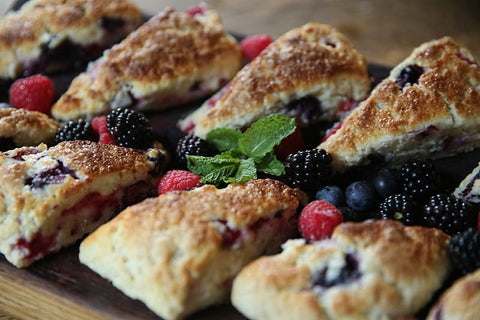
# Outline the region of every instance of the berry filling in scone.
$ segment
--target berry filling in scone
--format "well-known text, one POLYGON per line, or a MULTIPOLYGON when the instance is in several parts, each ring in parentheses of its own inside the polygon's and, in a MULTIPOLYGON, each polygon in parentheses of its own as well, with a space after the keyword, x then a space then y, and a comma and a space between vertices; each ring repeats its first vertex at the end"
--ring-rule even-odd
POLYGON ((125 207, 155 194, 159 174, 164 164, 165 158, 158 148, 143 151, 111 145, 102 145, 87 141, 65 141, 48 149, 43 145, 36 147, 15 149, 0 155, 0 235, 0 250, 11 263, 19 267, 26 266, 48 254, 73 243, 87 233, 91 232, 125 207))

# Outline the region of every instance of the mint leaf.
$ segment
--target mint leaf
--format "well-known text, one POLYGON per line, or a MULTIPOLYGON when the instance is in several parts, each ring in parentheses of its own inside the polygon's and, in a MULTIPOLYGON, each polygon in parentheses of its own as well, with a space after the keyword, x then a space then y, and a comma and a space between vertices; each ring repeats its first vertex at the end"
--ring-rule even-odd
POLYGON ((257 164, 257 169, 262 172, 276 176, 284 175, 285 173, 285 168, 282 162, 278 160, 273 152, 270 152, 263 158, 261 162, 257 164))
POLYGON ((232 149, 236 149, 238 141, 242 134, 239 130, 228 128, 218 128, 211 131, 207 134, 206 139, 209 143, 213 144, 220 152, 226 151, 232 149))
POLYGON ((223 181, 227 181, 229 177, 233 176, 237 170, 240 164, 241 159, 234 158, 227 155, 220 154, 214 157, 192 156, 187 156, 188 169, 192 172, 201 176, 201 183, 213 184, 217 185, 223 181))
POLYGON ((241 161, 235 176, 235 182, 245 182, 252 179, 256 179, 257 177, 257 169, 256 169, 254 160, 250 157, 249 159, 241 161))
POLYGON ((238 149, 248 157, 256 159, 257 161, 273 150, 274 146, 279 144, 283 139, 294 132, 296 127, 296 124, 294 119, 284 115, 274 115, 259 120, 250 126, 241 136, 238 141, 238 149))

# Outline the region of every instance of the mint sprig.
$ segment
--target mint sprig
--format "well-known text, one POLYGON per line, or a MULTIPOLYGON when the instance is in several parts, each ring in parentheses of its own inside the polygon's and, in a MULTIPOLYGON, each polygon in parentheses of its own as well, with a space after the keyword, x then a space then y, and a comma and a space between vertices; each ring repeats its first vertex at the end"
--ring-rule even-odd
POLYGON ((285 173, 285 169, 282 163, 276 157, 273 150, 276 145, 280 144, 283 139, 291 134, 295 131, 296 124, 294 119, 284 115, 274 115, 259 120, 253 124, 243 133, 238 130, 227 128, 221 128, 215 129, 207 134, 206 140, 217 148, 221 153, 213 157, 193 156, 187 156, 188 170, 201 176, 201 182, 218 185, 221 183, 243 182, 257 178, 257 173, 261 172, 277 176, 281 175, 285 173))

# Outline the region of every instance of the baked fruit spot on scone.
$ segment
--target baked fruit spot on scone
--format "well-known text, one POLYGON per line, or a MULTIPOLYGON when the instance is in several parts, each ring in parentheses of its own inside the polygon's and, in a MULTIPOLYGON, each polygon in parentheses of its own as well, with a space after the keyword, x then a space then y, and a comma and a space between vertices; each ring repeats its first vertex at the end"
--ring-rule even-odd
POLYGON ((37 147, 23 147, 0 154, 0 250, 11 263, 18 267, 25 267, 49 253, 73 243, 83 235, 92 231, 122 209, 126 205, 137 202, 154 193, 158 175, 164 160, 164 154, 157 149, 143 151, 79 140, 63 142, 49 149, 43 144, 37 147))
POLYGON ((301 27, 289 31, 270 45, 257 57, 240 71, 228 85, 206 102, 196 111, 181 121, 179 125, 182 130, 204 138, 209 131, 218 127, 245 128, 257 120, 272 114, 282 113, 295 116, 300 124, 305 125, 320 121, 333 121, 352 109, 360 101, 366 97, 370 89, 370 80, 367 70, 367 61, 354 47, 350 41, 331 26, 314 23, 309 23, 301 27))
POLYGON ((480 204, 480 162, 479 165, 473 169, 473 171, 464 178, 458 187, 454 190, 453 194, 456 198, 461 199, 467 203, 480 204))
POLYGON ((215 91, 228 81, 241 67, 241 54, 238 42, 224 30, 217 12, 200 5, 197 10, 186 12, 176 12, 173 8, 168 8, 151 19, 120 43, 104 53, 103 57, 91 63, 86 71, 75 78, 67 91, 53 107, 52 114, 56 119, 67 120, 81 118, 91 118, 97 115, 106 114, 113 108, 130 108, 136 110, 145 110, 160 109, 189 102, 207 95, 215 91))
POLYGON ((444 292, 437 303, 430 311, 427 320, 476 320, 480 319, 480 269, 463 277, 458 280, 448 289, 444 292))
POLYGON ((0 150, 5 151, 24 146, 36 146, 41 143, 52 144, 54 140, 59 124, 56 120, 50 118, 45 114, 40 112, 27 110, 28 109, 4 108, 0 108, 0 150))
POLYGON ((282 243, 296 233, 295 213, 299 202, 295 191, 278 180, 254 180, 241 184, 231 184, 223 189, 208 185, 189 191, 174 191, 144 201, 128 208, 88 237, 80 244, 80 261, 105 278, 131 298, 139 299, 163 319, 181 319, 198 310, 214 304, 227 303, 233 277, 249 262, 262 255, 278 252, 282 243))
POLYGON ((109 47, 123 38, 141 24, 142 19, 140 10, 135 4, 127 0, 70 0, 66 1, 50 0, 29 0, 19 11, 8 13, 0 21, 0 80, 7 81, 18 77, 41 73, 50 73, 90 61, 100 56, 103 50, 109 47))
POLYGON ((448 236, 437 229, 421 227, 407 227, 398 222, 390 220, 379 220, 360 223, 345 223, 338 226, 334 231, 332 238, 307 245, 303 239, 290 240, 285 244, 283 253, 269 257, 262 257, 246 266, 234 280, 232 291, 232 304, 243 314, 250 319, 274 320, 287 319, 317 320, 328 319, 363 319, 367 320, 396 319, 413 315, 429 301, 435 291, 440 288, 450 269, 448 254, 448 236))
POLYGON ((468 50, 460 46, 451 38, 446 37, 423 44, 415 49, 411 55, 392 70, 389 76, 378 85, 367 99, 343 121, 339 129, 318 146, 333 156, 333 166, 336 171, 343 171, 353 166, 368 164, 371 158, 382 157, 387 162, 397 164, 411 158, 439 158, 470 150, 480 146, 480 128, 479 124, 480 108, 480 66, 468 50))

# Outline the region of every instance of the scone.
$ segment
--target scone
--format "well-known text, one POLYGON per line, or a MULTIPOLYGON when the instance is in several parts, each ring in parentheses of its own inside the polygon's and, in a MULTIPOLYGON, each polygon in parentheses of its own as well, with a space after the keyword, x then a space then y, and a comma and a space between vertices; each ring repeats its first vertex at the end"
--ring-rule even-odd
POLYGON ((8 261, 18 267, 25 267, 49 253, 73 243, 83 235, 93 230, 127 205, 133 202, 141 200, 155 192, 155 184, 164 159, 163 153, 156 149, 152 149, 147 152, 110 145, 104 145, 81 140, 64 142, 48 149, 44 144, 34 147, 23 147, 0 154, 0 252, 4 254, 8 261))
POLYGON ((200 5, 196 10, 185 12, 176 12, 173 8, 168 8, 151 19, 120 43, 104 53, 103 57, 89 65, 88 70, 75 78, 67 91, 53 107, 52 114, 56 119, 67 120, 79 118, 91 118, 97 115, 104 114, 115 108, 129 108, 139 111, 161 109, 185 103, 205 96, 213 92, 228 81, 241 67, 241 52, 237 41, 224 30, 217 12, 200 5))
POLYGON ((232 304, 249 319, 275 320, 288 319, 316 320, 329 319, 355 319, 359 320, 396 319, 414 314, 429 301, 434 291, 438 289, 449 273, 450 267, 448 255, 448 236, 439 230, 421 227, 407 227, 398 222, 390 220, 379 220, 360 223, 345 223, 338 226, 333 233, 332 238, 312 244, 306 244, 303 239, 291 240, 285 243, 283 253, 269 257, 263 257, 247 265, 234 280, 232 291, 232 304))
POLYGON ((252 180, 243 184, 231 184, 222 190, 208 185, 189 191, 176 191, 164 194, 156 198, 151 198, 128 208, 88 237, 80 245, 80 261, 105 278, 109 279, 114 285, 132 298, 141 300, 153 311, 164 319, 180 319, 202 308, 228 301, 232 279, 244 265, 261 255, 274 253, 280 249, 280 245, 295 233, 296 227, 295 213, 299 202, 294 190, 279 181, 268 180, 252 180))
POLYGON ((210 130, 220 127, 243 129, 259 119, 272 114, 281 113, 295 116, 300 123, 305 125, 319 121, 332 121, 366 97, 370 89, 370 80, 367 70, 367 61, 354 47, 350 41, 331 26, 314 23, 309 23, 301 27, 291 30, 279 38, 239 72, 228 86, 217 95, 205 102, 200 108, 180 122, 179 126, 184 131, 204 138, 210 130))
POLYGON ((40 73, 50 73, 72 65, 92 60, 100 55, 102 51, 122 39, 141 24, 142 19, 140 10, 135 4, 128 0, 30 0, 18 11, 9 13, 0 20, 0 71, 0 80, 7 81, 18 77, 40 73))
POLYGON ((480 162, 479 165, 473 169, 473 171, 468 175, 462 181, 459 186, 455 189, 453 193, 456 198, 461 199, 466 202, 476 204, 480 204, 480 162))
POLYGON ((367 99, 343 121, 339 129, 318 146, 330 153, 333 158, 333 166, 336 171, 344 171, 353 166, 367 164, 371 158, 381 157, 388 163, 399 164, 410 158, 424 159, 445 157, 461 152, 468 151, 480 146, 480 74, 480 66, 468 50, 460 46, 449 36, 425 43, 415 49, 411 55, 392 70, 389 76, 378 85, 367 99))
POLYGON ((476 320, 480 319, 480 269, 475 272, 469 274, 458 280, 443 294, 438 302, 430 311, 427 320, 476 320))
POLYGON ((24 109, 8 108, 0 108, 0 151, 5 151, 24 146, 35 146, 41 143, 49 144, 53 143, 56 132, 59 126, 58 122, 44 114, 36 111, 32 111, 24 109))

